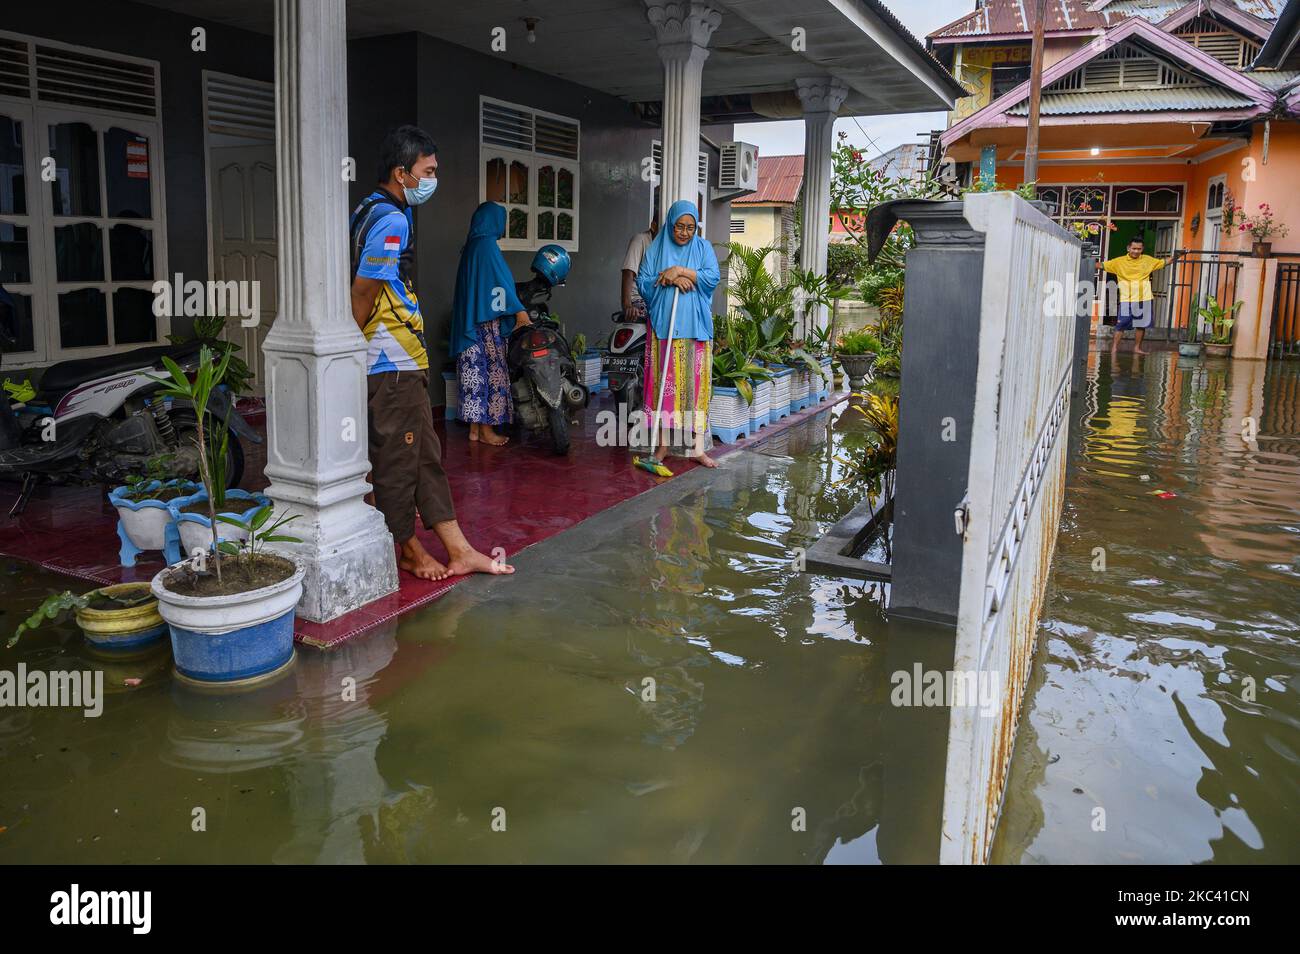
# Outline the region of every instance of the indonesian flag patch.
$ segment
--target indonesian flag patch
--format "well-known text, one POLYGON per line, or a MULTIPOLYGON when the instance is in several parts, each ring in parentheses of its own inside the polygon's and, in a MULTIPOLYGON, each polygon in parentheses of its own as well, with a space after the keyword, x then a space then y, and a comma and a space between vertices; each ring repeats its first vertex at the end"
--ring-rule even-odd
POLYGON ((400 250, 401 241, 399 236, 388 236, 384 238, 384 247, 385 251, 396 252, 400 250))

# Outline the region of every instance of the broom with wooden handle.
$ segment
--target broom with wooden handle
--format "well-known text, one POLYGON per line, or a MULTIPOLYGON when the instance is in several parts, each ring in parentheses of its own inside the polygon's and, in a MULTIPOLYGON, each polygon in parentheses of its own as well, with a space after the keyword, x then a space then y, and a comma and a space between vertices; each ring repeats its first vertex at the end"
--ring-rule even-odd
POLYGON ((673 339, 680 288, 675 287, 665 352, 665 358, 660 369, 661 377, 655 409, 655 413, 650 440, 649 456, 633 456, 633 465, 657 476, 670 477, 674 475, 655 454, 657 440, 668 371, 668 362, 672 359, 673 339))

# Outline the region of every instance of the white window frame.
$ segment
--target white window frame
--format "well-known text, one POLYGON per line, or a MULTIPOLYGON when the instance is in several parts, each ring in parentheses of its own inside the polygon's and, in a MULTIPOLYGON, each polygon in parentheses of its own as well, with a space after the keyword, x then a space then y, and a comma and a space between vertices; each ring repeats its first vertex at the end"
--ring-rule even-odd
POLYGON ((528 166, 528 203, 499 203, 507 210, 507 223, 511 209, 524 209, 528 215, 527 239, 504 237, 497 244, 504 250, 532 251, 551 244, 558 245, 573 253, 579 250, 581 217, 580 210, 582 137, 581 122, 576 118, 542 110, 501 99, 480 95, 478 117, 480 202, 487 200, 487 161, 498 157, 509 165, 512 160, 520 160, 528 166), (571 124, 577 129, 577 159, 571 159, 537 151, 535 142, 532 150, 510 148, 484 142, 482 126, 483 103, 492 103, 536 117, 543 116, 571 124), (558 175, 561 169, 570 172, 573 178, 573 209, 564 209, 540 205, 538 185, 538 171, 544 165, 556 168, 558 193, 558 175), (546 212, 571 214, 573 219, 573 239, 541 238, 539 234, 539 216, 546 212))
POLYGON ((33 351, 5 355, 5 366, 17 369, 41 366, 62 360, 88 358, 165 342, 171 330, 170 316, 156 316, 155 342, 115 343, 113 292, 124 287, 151 290, 154 281, 171 279, 168 271, 160 64, 154 60, 2 30, 0 36, 29 44, 29 95, 25 98, 0 93, 0 112, 24 123, 23 154, 28 214, 24 216, 0 215, 0 220, 27 228, 31 282, 4 285, 12 293, 30 295, 34 345, 33 351), (36 44, 103 58, 151 66, 154 76, 155 116, 42 102, 37 97, 36 44), (96 130, 101 215, 54 217, 50 184, 41 178, 41 159, 49 153, 46 137, 50 124, 84 122, 96 130), (151 215, 150 219, 109 217, 104 133, 114 126, 148 137, 151 215), (57 294, 89 287, 101 289, 106 297, 107 345, 65 348, 60 343, 57 294), (103 252, 104 274, 101 281, 58 282, 54 227, 93 221, 100 229, 103 252), (152 232, 153 280, 112 281, 111 229, 120 223, 152 232))

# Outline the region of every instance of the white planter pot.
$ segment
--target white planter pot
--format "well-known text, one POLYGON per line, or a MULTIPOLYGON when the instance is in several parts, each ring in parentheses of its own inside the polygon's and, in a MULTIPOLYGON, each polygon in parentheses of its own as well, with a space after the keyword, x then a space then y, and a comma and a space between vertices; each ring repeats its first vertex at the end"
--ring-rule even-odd
POLYGON ((789 405, 790 399, 790 392, 792 373, 784 373, 780 367, 773 367, 774 375, 771 384, 770 409, 781 409, 789 405))
POLYGON ((763 381, 753 384, 753 401, 748 407, 748 415, 750 424, 755 428, 768 424, 771 404, 772 381, 763 381))
POLYGON ((749 406, 739 392, 731 388, 714 388, 709 407, 710 422, 725 427, 734 427, 746 424, 749 419, 749 406))
POLYGON ((807 405, 810 391, 812 373, 807 368, 795 367, 791 375, 790 392, 790 401, 792 410, 797 410, 807 405))

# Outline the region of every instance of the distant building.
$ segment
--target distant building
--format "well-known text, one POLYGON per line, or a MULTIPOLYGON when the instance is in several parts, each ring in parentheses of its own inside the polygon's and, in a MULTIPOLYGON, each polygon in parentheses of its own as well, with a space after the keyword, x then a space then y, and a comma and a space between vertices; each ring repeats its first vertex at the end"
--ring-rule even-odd
POLYGON ((804 156, 800 155, 759 156, 759 187, 753 194, 732 201, 731 208, 730 240, 753 249, 774 245, 778 250, 767 256, 767 269, 778 280, 789 274, 796 248, 795 237, 795 210, 802 189, 804 156))
MULTIPOLYGON (((1156 274, 1157 329, 1195 327, 1196 309, 1211 295, 1227 298, 1232 289, 1218 287, 1250 250, 1250 236, 1233 227, 1233 209, 1254 213, 1264 204, 1296 233, 1300 220, 1300 63, 1294 53, 1300 0, 1055 0, 1047 5, 1037 193, 1058 223, 1079 233, 1093 252, 1104 259, 1121 254, 1131 238, 1143 238, 1149 251, 1162 257, 1184 249, 1212 262, 1206 275, 1186 273, 1200 291, 1179 296, 1171 285, 1172 269, 1156 274)), ((1024 177, 1033 4, 1016 0, 977 0, 975 11, 929 35, 927 45, 971 93, 957 102, 939 142, 944 157, 954 162, 961 184, 996 180, 1000 188, 1017 187, 1024 177)), ((1279 269, 1276 247, 1267 274, 1279 269)))
MULTIPOLYGON (((868 166, 871 171, 884 173, 888 178, 909 181, 914 181, 924 176, 927 168, 928 146, 921 143, 904 143, 869 161, 868 166)), ((831 213, 831 242, 851 241, 849 234, 850 226, 854 232, 861 232, 863 214, 831 213)))

